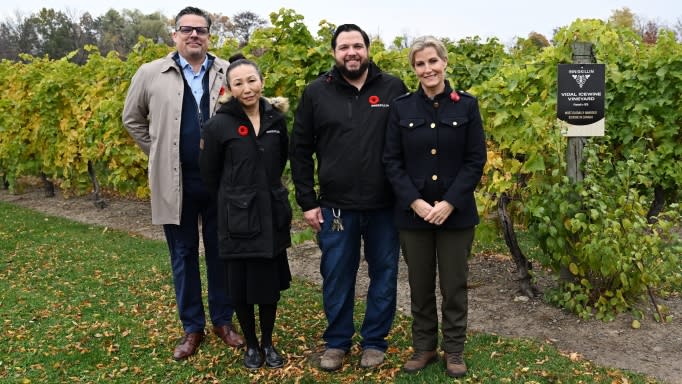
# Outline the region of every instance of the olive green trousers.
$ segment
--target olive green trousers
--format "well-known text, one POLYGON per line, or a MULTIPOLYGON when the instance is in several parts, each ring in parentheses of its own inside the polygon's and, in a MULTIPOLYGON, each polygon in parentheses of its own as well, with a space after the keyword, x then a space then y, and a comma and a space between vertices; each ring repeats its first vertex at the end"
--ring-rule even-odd
POLYGON ((441 346, 445 352, 463 352, 466 337, 468 306, 467 287, 468 263, 475 232, 475 227, 464 229, 400 230, 401 247, 408 269, 408 277, 411 294, 412 331, 413 349, 430 351, 436 350, 438 345, 438 317, 435 287, 437 273, 440 284, 443 340, 441 346))

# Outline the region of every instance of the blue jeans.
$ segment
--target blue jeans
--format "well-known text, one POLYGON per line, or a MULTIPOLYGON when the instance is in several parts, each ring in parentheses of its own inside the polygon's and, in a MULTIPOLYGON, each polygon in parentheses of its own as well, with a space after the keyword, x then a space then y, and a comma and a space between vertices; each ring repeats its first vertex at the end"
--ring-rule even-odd
POLYGON ((217 215, 217 209, 215 200, 211 198, 201 182, 197 180, 183 183, 183 199, 180 225, 167 224, 163 226, 165 235, 169 249, 175 289, 176 301, 181 322, 186 333, 197 332, 203 332, 206 324, 202 295, 199 261, 199 217, 202 221, 202 232, 204 244, 208 286, 208 304, 211 321, 214 326, 220 326, 231 322, 234 309, 227 295, 225 266, 223 261, 218 258, 217 215))
POLYGON ((323 278, 323 303, 328 326, 323 335, 328 348, 336 348, 348 351, 351 347, 351 339, 355 331, 353 317, 356 277, 360 260, 361 239, 364 245, 364 256, 367 262, 370 281, 367 294, 365 315, 360 332, 362 339, 361 345, 363 349, 371 348, 385 351, 388 345, 385 339, 391 328, 396 309, 396 293, 399 252, 399 242, 398 233, 394 225, 392 210, 350 211, 346 210, 340 211, 344 231, 332 231, 332 209, 322 207, 324 222, 318 236, 318 241, 322 254, 320 270, 323 278))

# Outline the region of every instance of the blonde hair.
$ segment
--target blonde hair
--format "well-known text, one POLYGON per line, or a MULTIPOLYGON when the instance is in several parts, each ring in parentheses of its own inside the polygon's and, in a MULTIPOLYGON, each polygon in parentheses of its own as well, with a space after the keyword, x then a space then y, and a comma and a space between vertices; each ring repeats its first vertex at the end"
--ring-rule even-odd
POLYGON ((410 64, 414 69, 415 57, 416 53, 421 51, 428 47, 431 47, 435 49, 437 54, 443 61, 447 62, 448 58, 447 50, 442 42, 438 39, 432 36, 429 35, 416 38, 411 45, 408 56, 410 64))

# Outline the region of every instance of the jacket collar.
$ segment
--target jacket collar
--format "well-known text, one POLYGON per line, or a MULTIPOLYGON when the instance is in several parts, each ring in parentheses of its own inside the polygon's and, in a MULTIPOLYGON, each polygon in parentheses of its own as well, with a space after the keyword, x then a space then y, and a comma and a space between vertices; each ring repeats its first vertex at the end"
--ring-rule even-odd
MULTIPOLYGON (((444 80, 445 86, 443 92, 439 94, 434 97, 434 100, 445 98, 443 97, 449 98, 450 93, 453 91, 450 85, 448 80, 444 80)), ((426 100, 430 100, 428 96, 425 93, 420 83, 418 90, 417 89, 416 93, 426 100)))
MULTIPOLYGON (((283 117, 285 112, 288 110, 289 104, 288 99, 280 97, 268 98, 260 97, 260 112, 261 116, 272 117, 276 120, 278 117, 283 117)), ((228 98, 219 109, 217 113, 224 113, 239 119, 248 119, 242 107, 236 98, 228 98)))
MULTIPOLYGON (((165 72, 171 69, 176 69, 181 70, 179 63, 179 55, 177 51, 173 51, 166 55, 163 60, 163 64, 161 68, 161 72, 165 72)), ((207 72, 212 68, 213 64, 216 64, 216 70, 221 73, 224 73, 224 69, 215 61, 216 57, 210 53, 207 53, 207 57, 208 61, 207 66, 207 72)))
MULTIPOLYGON (((177 51, 176 51, 172 54, 172 58, 174 62, 177 66, 182 72, 183 63, 187 63, 187 60, 181 57, 177 51)), ((211 68, 216 58, 212 55, 207 53, 203 63, 205 63, 206 67, 206 72, 208 72, 211 68)))
POLYGON ((247 117, 241 106, 236 98, 230 98, 221 106, 217 113, 223 113, 242 119, 247 119, 247 117))

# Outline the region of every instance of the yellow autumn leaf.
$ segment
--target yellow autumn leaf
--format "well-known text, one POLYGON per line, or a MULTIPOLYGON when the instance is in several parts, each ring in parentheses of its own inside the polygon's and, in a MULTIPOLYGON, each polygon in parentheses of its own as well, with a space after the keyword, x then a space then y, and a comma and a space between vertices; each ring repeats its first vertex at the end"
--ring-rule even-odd
POLYGON ((573 275, 577 275, 579 274, 579 270, 578 266, 574 263, 570 263, 569 265, 569 269, 570 271, 573 275))

